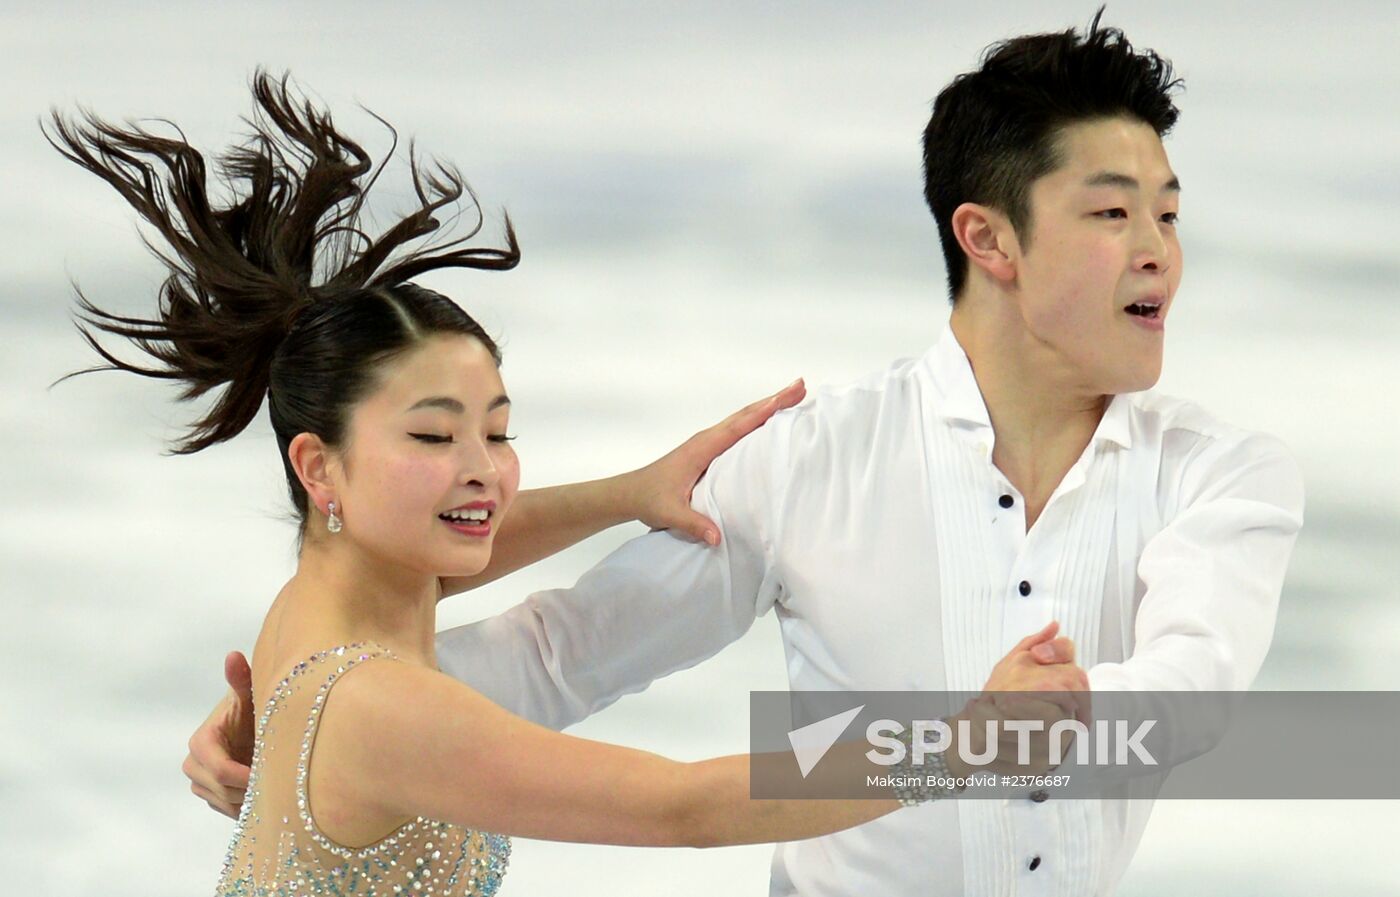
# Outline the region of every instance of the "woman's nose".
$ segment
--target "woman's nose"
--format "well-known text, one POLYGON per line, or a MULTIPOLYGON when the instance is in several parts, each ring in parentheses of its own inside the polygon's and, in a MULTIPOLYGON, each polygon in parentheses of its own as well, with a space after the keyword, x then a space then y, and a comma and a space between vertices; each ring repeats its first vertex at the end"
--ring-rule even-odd
POLYGON ((460 475, 462 482, 467 485, 478 484, 484 486, 493 486, 499 480, 499 473, 494 464, 484 442, 478 440, 469 442, 460 475))

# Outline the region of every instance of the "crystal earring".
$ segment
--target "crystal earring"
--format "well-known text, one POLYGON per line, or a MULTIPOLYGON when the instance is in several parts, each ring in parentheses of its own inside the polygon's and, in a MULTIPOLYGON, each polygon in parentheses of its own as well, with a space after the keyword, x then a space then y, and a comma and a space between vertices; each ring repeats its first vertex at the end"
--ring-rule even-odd
POLYGON ((342 522, 336 513, 336 502, 328 502, 328 514, 327 529, 332 533, 337 533, 341 531, 342 527, 342 522))

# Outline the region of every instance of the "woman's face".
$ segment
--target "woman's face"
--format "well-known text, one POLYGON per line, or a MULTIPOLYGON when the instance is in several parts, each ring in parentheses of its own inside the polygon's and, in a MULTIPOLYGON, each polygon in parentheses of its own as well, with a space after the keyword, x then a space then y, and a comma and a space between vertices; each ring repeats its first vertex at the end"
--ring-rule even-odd
POLYGON ((434 576, 472 575, 481 571, 488 562, 495 534, 519 487, 518 459, 507 439, 509 401, 492 354, 475 338, 453 334, 435 336, 380 369, 380 387, 355 407, 334 475, 337 485, 337 510, 345 526, 334 538, 350 537, 360 549, 389 563, 434 576))

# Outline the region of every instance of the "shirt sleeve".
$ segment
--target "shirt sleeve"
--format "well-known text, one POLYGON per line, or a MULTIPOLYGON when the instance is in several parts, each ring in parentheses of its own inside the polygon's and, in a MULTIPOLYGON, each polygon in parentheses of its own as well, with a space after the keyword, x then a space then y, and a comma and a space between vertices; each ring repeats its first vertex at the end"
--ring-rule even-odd
POLYGON ((1262 433, 1223 443, 1220 439, 1189 462, 1182 473, 1180 512, 1146 543, 1137 570, 1146 588, 1134 621, 1135 647, 1126 662, 1097 664, 1087 672, 1092 691, 1232 691, 1248 689, 1262 664, 1271 641, 1288 561, 1303 521, 1303 482, 1297 463, 1281 442, 1262 433))
POLYGON ((572 588, 541 591, 498 616, 438 633, 435 647, 442 671, 472 686, 508 710, 551 728, 562 729, 673 672, 693 666, 739 638, 780 599, 781 587, 773 565, 774 518, 781 503, 787 439, 794 411, 781 412, 714 461, 693 492, 691 505, 717 523, 722 538, 718 547, 689 542, 664 531, 652 532, 627 542, 582 576, 572 588))

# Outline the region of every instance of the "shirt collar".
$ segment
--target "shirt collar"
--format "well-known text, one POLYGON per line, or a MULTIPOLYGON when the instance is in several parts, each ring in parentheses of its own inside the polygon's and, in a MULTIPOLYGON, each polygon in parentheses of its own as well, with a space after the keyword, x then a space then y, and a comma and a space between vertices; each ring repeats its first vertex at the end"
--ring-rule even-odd
MULTIPOLYGON (((991 429, 990 417, 968 358, 949 325, 924 357, 923 367, 933 386, 939 400, 933 410, 935 415, 947 421, 991 429)), ((1109 441, 1123 448, 1131 448, 1131 400, 1128 394, 1118 394, 1111 397, 1090 443, 1109 441)))

